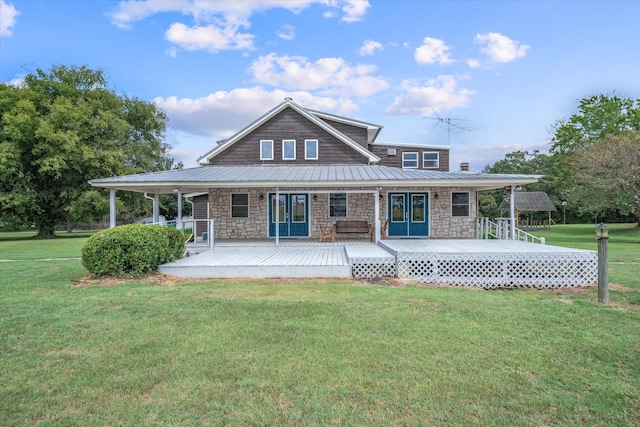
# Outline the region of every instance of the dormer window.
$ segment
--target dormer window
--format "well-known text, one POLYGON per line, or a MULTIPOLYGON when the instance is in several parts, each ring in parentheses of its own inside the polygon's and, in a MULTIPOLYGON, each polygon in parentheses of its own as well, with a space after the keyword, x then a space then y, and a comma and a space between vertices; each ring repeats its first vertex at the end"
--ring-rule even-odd
POLYGON ((423 168, 438 168, 439 166, 439 153, 437 152, 423 152, 423 168))
POLYGON ((283 160, 295 160, 296 158, 296 141, 294 140, 283 140, 282 143, 282 156, 283 160))

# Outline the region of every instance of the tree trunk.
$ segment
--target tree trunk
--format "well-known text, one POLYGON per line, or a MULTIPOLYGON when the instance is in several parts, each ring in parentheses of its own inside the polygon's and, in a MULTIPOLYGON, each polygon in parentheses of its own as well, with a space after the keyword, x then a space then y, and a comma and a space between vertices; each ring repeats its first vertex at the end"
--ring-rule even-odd
POLYGON ((36 238, 41 239, 50 239, 55 238, 55 225, 47 224, 41 224, 38 228, 38 232, 36 236, 36 238))

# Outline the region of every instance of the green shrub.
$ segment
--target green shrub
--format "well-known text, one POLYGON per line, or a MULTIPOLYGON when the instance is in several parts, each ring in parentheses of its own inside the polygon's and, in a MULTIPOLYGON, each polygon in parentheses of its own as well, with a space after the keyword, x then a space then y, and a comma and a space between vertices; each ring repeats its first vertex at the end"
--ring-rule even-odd
POLYGON ((140 277, 156 269, 158 265, 180 258, 184 250, 184 244, 180 236, 181 250, 179 247, 177 234, 183 235, 178 229, 169 232, 170 228, 135 224, 121 226, 101 231, 89 238, 82 249, 82 263, 91 274, 98 277, 110 276, 127 277, 140 277))
POLYGON ((165 231, 167 235, 168 239, 169 249, 169 255, 165 261, 166 262, 171 262, 181 258, 184 254, 185 250, 185 236, 183 232, 173 227, 162 227, 165 231))

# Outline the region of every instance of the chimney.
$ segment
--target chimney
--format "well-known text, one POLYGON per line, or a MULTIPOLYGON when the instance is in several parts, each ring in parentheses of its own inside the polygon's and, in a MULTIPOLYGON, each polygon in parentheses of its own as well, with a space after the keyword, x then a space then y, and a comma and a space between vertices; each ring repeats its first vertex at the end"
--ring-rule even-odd
POLYGON ((469 172, 470 168, 470 166, 469 162, 463 162, 461 163, 460 164, 460 172, 469 172))

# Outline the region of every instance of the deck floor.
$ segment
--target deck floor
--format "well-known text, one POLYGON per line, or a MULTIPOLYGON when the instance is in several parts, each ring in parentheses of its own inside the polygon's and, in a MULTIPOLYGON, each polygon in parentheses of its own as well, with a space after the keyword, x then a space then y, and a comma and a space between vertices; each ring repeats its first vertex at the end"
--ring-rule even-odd
POLYGON ((567 283, 591 283, 591 272, 585 280, 581 277, 575 280, 569 276, 580 276, 576 270, 593 269, 593 251, 580 250, 515 241, 464 239, 389 239, 375 244, 366 239, 342 239, 335 242, 326 241, 321 243, 313 239, 281 239, 278 247, 273 239, 239 240, 216 239, 213 250, 201 246, 202 253, 191 252, 191 256, 159 267, 160 272, 181 277, 194 278, 224 278, 251 277, 255 278, 304 277, 366 278, 396 276, 437 283, 468 284, 489 287, 513 284, 512 275, 517 275, 525 285, 531 281, 529 275, 537 277, 541 275, 540 271, 548 270, 544 284, 563 286, 567 283), (561 269, 562 283, 555 279, 561 269), (564 260, 560 265, 556 260, 564 260), (496 273, 497 269, 506 273, 496 273))

